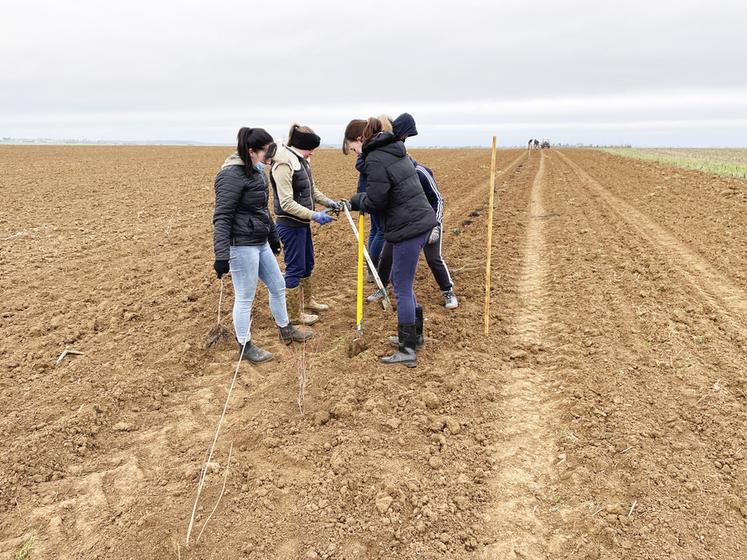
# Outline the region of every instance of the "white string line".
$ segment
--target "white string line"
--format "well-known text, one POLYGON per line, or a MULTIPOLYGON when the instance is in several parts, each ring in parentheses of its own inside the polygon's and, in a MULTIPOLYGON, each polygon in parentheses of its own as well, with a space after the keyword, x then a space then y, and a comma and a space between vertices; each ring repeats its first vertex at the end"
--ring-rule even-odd
POLYGON ((199 542, 200 538, 206 527, 216 510, 225 492, 226 484, 228 476, 230 463, 233 447, 233 442, 230 447, 224 475, 223 485, 221 491, 213 509, 207 518, 195 542, 199 542))
POLYGON ((230 398, 236 382, 240 367, 250 334, 251 320, 248 325, 245 337, 245 341, 241 346, 241 351, 236 366, 223 409, 210 448, 207 459, 202 469, 197 491, 196 497, 187 531, 186 542, 186 546, 188 547, 196 513, 197 507, 207 474, 208 466, 212 458, 223 421, 225 417, 230 398))

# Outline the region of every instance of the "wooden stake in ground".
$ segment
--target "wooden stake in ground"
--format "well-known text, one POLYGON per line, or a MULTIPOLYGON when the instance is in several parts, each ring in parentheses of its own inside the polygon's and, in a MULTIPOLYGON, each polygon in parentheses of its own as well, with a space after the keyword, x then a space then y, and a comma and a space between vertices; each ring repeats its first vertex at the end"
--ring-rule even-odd
POLYGON ((492 136, 492 148, 489 199, 488 205, 487 232, 486 267, 485 290, 484 317, 484 335, 488 336, 489 330, 490 290, 491 263, 492 243, 493 215, 496 156, 496 137, 492 136))

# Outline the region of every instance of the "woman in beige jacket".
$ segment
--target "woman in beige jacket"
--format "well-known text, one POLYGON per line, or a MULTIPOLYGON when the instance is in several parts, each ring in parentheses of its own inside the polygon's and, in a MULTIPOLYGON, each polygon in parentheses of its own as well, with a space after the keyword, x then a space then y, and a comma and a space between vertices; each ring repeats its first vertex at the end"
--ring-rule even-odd
POLYGON ((270 179, 274 194, 274 209, 277 230, 283 245, 285 268, 286 297, 289 317, 293 324, 314 324, 319 318, 315 313, 327 310, 330 306, 314 301, 314 286, 311 277, 314 266, 314 249, 310 224, 312 220, 320 224, 326 224, 334 220, 326 211, 341 209, 340 204, 324 195, 315 184, 308 159, 311 154, 320 144, 320 137, 309 127, 294 124, 290 130, 286 145, 278 147, 271 166, 270 179), (321 211, 314 210, 317 203, 327 207, 321 211))

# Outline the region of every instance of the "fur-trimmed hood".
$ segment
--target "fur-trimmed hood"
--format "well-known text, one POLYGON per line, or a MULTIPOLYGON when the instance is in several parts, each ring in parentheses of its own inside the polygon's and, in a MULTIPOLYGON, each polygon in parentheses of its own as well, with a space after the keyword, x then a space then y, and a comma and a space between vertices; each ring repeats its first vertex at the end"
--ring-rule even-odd
POLYGON ((240 158, 237 152, 235 152, 228 156, 222 165, 221 169, 225 169, 226 167, 233 166, 245 166, 245 162, 240 158))

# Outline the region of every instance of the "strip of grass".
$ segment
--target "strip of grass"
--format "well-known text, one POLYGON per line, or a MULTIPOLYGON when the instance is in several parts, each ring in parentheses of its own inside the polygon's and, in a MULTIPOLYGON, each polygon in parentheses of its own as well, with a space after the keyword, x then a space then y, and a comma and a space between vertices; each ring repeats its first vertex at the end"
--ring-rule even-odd
POLYGON ((710 158, 699 158, 661 154, 643 149, 629 148, 607 148, 602 151, 615 155, 647 161, 651 161, 680 168, 698 170, 707 173, 740 178, 747 178, 747 164, 722 161, 710 158))

